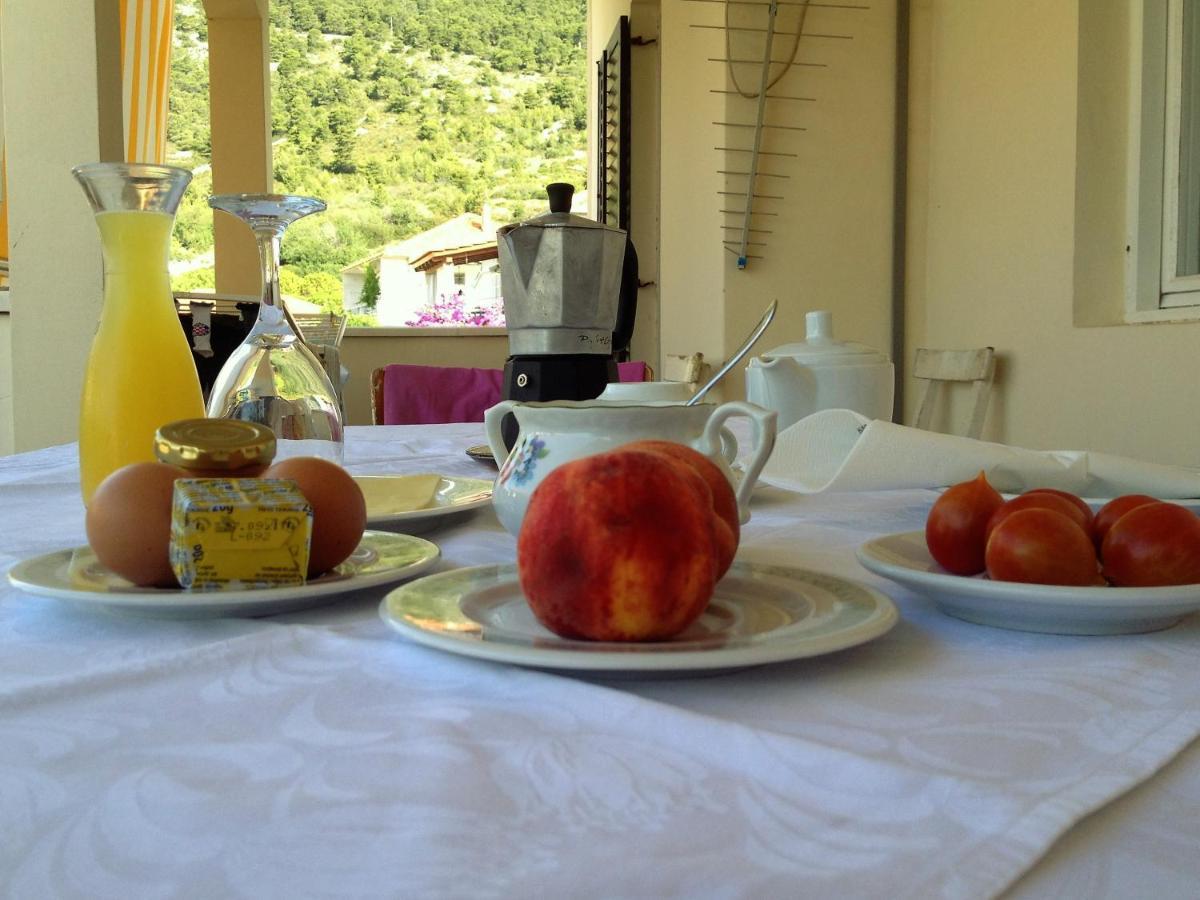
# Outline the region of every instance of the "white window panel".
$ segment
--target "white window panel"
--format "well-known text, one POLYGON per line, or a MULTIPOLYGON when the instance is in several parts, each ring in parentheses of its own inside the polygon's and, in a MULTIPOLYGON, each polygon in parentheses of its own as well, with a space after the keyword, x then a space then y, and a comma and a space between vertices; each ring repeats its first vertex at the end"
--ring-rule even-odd
POLYGON ((1162 303, 1166 307, 1200 303, 1200 101, 1200 2, 1196 0, 1169 0, 1167 26, 1163 180, 1162 303))
POLYGON ((1137 322, 1200 318, 1200 0, 1130 0, 1131 67, 1130 96, 1131 127, 1127 245, 1126 321, 1137 322))

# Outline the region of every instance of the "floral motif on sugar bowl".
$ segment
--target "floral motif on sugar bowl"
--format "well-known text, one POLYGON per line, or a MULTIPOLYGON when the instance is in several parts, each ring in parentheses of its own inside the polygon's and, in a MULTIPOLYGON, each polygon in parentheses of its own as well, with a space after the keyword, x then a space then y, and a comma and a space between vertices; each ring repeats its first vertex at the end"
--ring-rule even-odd
POLYGON ((550 471, 566 462, 613 449, 630 442, 649 439, 671 441, 687 445, 712 459, 734 486, 742 522, 749 520, 749 498, 753 485, 774 444, 776 413, 750 404, 735 402, 720 404, 637 403, 597 400, 585 401, 521 402, 505 400, 485 412, 486 436, 495 458, 504 460, 497 477, 492 504, 501 523, 513 536, 518 534, 530 496, 550 471), (745 473, 739 480, 729 467, 738 454, 737 441, 724 423, 733 416, 745 416, 751 423, 753 447, 744 457, 745 473), (510 453, 503 439, 501 421, 511 413, 519 429, 510 453))
POLYGON ((511 479, 515 484, 522 485, 534 477, 537 467, 537 461, 546 457, 550 452, 542 438, 537 436, 532 436, 521 441, 505 461, 498 477, 498 484, 505 484, 511 479))

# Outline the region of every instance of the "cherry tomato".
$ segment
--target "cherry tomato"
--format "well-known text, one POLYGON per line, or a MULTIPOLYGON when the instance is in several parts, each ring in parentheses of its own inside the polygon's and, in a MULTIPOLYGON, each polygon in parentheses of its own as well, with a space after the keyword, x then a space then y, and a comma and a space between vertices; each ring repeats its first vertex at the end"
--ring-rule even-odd
POLYGON ((1162 502, 1155 498, 1145 494, 1130 494, 1117 497, 1110 501, 1100 508, 1093 519, 1092 534, 1095 545, 1099 550, 1109 529, 1125 513, 1137 507, 1151 503, 1162 502))
POLYGON ((1109 529, 1101 546, 1104 573, 1113 584, 1118 586, 1139 587, 1200 583, 1200 519, 1188 509, 1171 503, 1160 502, 1141 505, 1125 513, 1109 529))
POLYGON ((1059 512, 1078 524, 1085 533, 1090 533, 1092 515, 1089 507, 1085 516, 1074 503, 1056 493, 1042 490, 1024 493, 1007 501, 994 512, 985 529, 985 542, 992 532, 1004 519, 1018 511, 1031 508, 1044 508, 1059 512))
POLYGON ((1081 513, 1085 521, 1085 531, 1089 529, 1094 519, 1093 511, 1086 501, 1075 494, 1064 490, 1049 488, 1036 488, 1023 493, 1027 494, 1046 493, 1058 496, 1071 502, 1081 513))
POLYGON ((927 519, 925 531, 926 541, 931 555, 938 564, 948 572, 961 575, 973 575, 984 571, 985 528, 990 516, 1003 504, 1003 497, 988 483, 982 470, 975 479, 952 486, 935 501, 927 519))
POLYGON ((1090 537, 1076 521, 1061 512, 1045 507, 1028 507, 1011 513, 996 526, 987 542, 985 559, 988 576, 995 580, 1043 584, 1087 586, 1103 584, 1098 560, 1090 537))

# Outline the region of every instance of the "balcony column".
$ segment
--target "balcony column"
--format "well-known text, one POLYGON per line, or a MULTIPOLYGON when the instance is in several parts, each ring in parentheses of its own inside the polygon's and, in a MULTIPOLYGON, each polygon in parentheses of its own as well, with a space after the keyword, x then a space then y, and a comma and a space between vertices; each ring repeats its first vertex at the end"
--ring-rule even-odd
POLYGON ((99 0, 4 0, 2 36, 3 87, 11 277, 12 445, 16 452, 76 440, 84 367, 102 305, 102 265, 99 237, 88 203, 69 170, 80 163, 124 160, 119 5, 99 0))
MULTIPOLYGON (((205 0, 209 45, 211 155, 214 193, 264 193, 273 191, 273 172, 271 155, 269 37, 267 0, 205 0)), ((214 240, 216 291, 258 296, 261 282, 257 249, 248 227, 225 213, 214 213, 214 240)))

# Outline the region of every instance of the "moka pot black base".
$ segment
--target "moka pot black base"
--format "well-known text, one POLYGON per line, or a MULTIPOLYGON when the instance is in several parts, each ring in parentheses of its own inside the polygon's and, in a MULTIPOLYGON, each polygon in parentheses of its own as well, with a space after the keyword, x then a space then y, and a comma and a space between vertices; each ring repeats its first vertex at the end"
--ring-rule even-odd
MULTIPOLYGON (((594 354, 572 355, 512 356, 505 362, 502 393, 503 398, 521 402, 564 400, 587 400, 597 398, 609 383, 618 381, 617 365, 613 357, 594 354)), ((515 442, 518 430, 515 418, 509 413, 502 422, 502 435, 506 448, 511 449, 515 442)))

